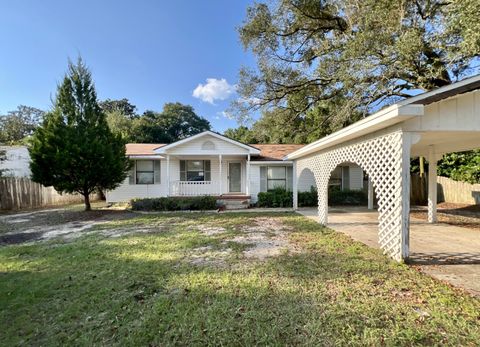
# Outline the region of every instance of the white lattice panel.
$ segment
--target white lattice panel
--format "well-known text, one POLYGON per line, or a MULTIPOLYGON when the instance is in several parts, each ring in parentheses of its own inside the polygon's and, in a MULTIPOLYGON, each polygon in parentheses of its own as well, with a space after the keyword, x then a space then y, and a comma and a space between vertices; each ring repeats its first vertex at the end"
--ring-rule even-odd
POLYGON ((402 174, 409 168, 402 162, 410 157, 403 155, 405 134, 399 130, 388 133, 379 134, 354 140, 325 150, 297 160, 297 180, 305 168, 312 171, 315 177, 318 191, 318 210, 320 223, 327 225, 328 209, 328 184, 331 173, 338 165, 347 162, 355 163, 362 167, 372 180, 378 201, 379 223, 379 244, 385 253, 397 260, 399 260, 408 255, 408 213, 409 205, 402 197, 409 196, 409 187, 408 174, 402 174))

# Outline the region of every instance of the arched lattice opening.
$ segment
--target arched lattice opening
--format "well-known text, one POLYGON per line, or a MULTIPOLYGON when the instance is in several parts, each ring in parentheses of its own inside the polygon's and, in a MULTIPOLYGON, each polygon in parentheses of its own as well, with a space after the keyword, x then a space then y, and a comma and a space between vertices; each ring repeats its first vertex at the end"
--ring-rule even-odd
POLYGON ((379 215, 376 209, 370 209, 371 203, 370 199, 373 199, 374 193, 373 185, 369 185, 367 172, 359 165, 350 161, 341 163, 331 172, 328 184, 328 226, 351 237, 355 240, 359 241, 372 247, 378 247, 380 244, 380 237, 378 232, 379 224, 379 215), (370 187, 372 194, 369 194, 370 187))
POLYGON ((393 131, 378 134, 356 140, 309 155, 297 161, 297 173, 308 167, 314 174, 318 192, 318 219, 320 223, 326 225, 328 220, 328 184, 332 171, 340 164, 346 162, 352 162, 362 167, 370 178, 377 196, 379 217, 378 236, 380 246, 386 253, 399 260, 408 254, 408 201, 402 198, 409 190, 408 179, 409 148, 404 145, 403 133, 399 131, 393 131))
POLYGON ((298 207, 305 208, 318 208, 317 187, 317 182, 314 174, 308 167, 304 167, 300 172, 297 178, 297 201, 298 207))

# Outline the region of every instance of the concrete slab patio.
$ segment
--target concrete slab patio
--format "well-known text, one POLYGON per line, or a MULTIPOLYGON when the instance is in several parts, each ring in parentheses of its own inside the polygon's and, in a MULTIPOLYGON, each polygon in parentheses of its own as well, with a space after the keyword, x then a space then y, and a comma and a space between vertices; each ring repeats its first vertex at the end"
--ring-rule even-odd
MULTIPOLYGON (((480 296, 480 231, 442 223, 431 224, 416 218, 411 218, 410 237, 410 254, 409 263, 420 267, 422 271, 442 281, 446 281, 455 286, 461 287, 475 295, 480 296)), ((329 220, 328 227, 348 235, 353 239, 375 248, 379 248, 378 239, 378 212, 374 210, 369 210, 363 207, 343 207, 339 208, 329 208, 329 220)), ((300 209, 298 212, 307 217, 318 221, 316 209, 300 209)))

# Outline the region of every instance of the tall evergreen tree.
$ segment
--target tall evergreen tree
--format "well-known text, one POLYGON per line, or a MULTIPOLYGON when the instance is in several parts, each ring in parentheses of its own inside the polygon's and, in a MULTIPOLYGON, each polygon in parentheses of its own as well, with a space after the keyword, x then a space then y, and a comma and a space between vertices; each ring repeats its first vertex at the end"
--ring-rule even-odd
POLYGON ((105 115, 98 104, 95 90, 90 72, 79 57, 77 64, 69 63, 68 70, 61 85, 59 85, 53 110, 46 114, 43 124, 34 133, 30 148, 32 179, 46 186, 53 186, 58 192, 73 193, 78 193, 84 196, 86 212, 91 209, 89 197, 96 189, 115 189, 126 177, 131 164, 125 154, 125 144, 120 135, 112 134, 107 124, 105 115))

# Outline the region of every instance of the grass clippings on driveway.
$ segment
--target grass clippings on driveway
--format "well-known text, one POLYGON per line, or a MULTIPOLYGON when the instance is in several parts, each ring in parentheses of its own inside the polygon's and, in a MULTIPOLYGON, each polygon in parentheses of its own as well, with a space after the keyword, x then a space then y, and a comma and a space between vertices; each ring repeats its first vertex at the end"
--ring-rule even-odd
POLYGON ((210 345, 454 345, 477 345, 480 340, 480 301, 405 266, 389 260, 378 251, 366 247, 300 216, 291 213, 277 214, 177 214, 131 215, 92 226, 83 236, 72 238, 59 237, 0 247, 0 344, 7 346, 20 345, 119 345, 123 346, 210 345))

